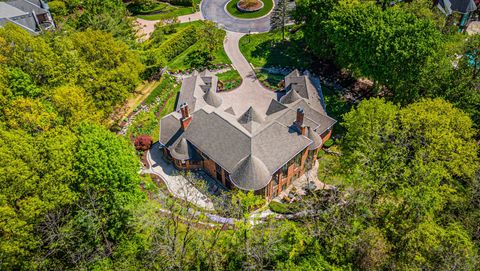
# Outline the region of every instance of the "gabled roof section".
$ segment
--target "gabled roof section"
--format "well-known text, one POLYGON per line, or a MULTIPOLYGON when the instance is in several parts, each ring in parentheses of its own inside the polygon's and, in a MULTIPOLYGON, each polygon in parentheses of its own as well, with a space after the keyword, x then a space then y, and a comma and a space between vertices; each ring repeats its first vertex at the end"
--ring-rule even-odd
POLYGON ((437 6, 445 15, 450 15, 454 12, 458 12, 459 13, 464 14, 475 11, 477 8, 477 6, 474 0, 439 0, 437 6))
POLYGON ((258 129, 265 120, 258 112, 257 113, 251 105, 244 114, 243 114, 238 118, 238 122, 246 129, 251 133, 255 131, 254 130, 258 129))
POLYGON ((295 89, 290 89, 285 95, 280 98, 280 102, 283 104, 290 104, 302 98, 295 89))
POLYGON ((270 104, 266 112, 267 117, 268 116, 281 111, 288 108, 288 107, 277 101, 273 99, 272 99, 270 104))
POLYGON ((235 116, 235 114, 234 109, 230 106, 229 108, 225 109, 225 112, 230 114, 234 116, 235 116))

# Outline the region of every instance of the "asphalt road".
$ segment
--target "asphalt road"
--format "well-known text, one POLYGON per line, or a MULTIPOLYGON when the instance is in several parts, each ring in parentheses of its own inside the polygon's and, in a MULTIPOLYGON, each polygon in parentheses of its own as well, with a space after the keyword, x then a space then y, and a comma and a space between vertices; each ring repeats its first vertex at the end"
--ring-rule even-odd
POLYGON ((257 19, 241 19, 235 18, 228 14, 224 7, 231 0, 203 0, 201 3, 201 11, 204 18, 217 23, 219 27, 230 31, 243 33, 256 32, 267 32, 271 29, 270 22, 270 14, 265 17, 257 19))

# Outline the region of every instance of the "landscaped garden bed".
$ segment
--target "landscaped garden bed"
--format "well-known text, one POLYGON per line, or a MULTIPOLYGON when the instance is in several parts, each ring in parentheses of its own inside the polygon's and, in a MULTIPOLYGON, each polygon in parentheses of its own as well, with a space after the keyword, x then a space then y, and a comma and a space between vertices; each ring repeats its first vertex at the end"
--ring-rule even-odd
POLYGON ((259 18, 265 16, 270 13, 274 5, 273 0, 233 0, 227 3, 226 8, 227 12, 234 17, 245 19, 250 19, 259 18))
POLYGON ((263 86, 273 91, 283 91, 284 89, 284 79, 285 75, 269 73, 263 70, 259 70, 256 74, 257 78, 261 83, 263 86))
POLYGON ((219 83, 218 87, 219 91, 225 91, 232 90, 240 86, 242 82, 242 79, 237 70, 231 70, 221 73, 217 74, 218 79, 219 83))
POLYGON ((159 133, 158 124, 161 117, 173 111, 177 94, 179 92, 180 86, 172 76, 164 75, 161 80, 161 82, 157 88, 152 91, 152 92, 139 107, 142 112, 138 113, 131 121, 127 129, 126 136, 129 138, 134 138, 140 135, 148 135, 155 140, 158 139, 159 133))
POLYGON ((264 6, 264 4, 262 1, 258 0, 241 0, 237 2, 237 9, 238 9, 242 12, 253 12, 261 10, 264 6))

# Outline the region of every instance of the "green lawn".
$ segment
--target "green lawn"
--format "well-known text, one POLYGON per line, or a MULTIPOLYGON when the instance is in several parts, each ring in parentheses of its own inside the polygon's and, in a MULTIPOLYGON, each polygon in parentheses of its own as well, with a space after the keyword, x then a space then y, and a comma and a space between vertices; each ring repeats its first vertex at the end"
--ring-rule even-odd
MULTIPOLYGON (((191 7, 175 7, 173 8, 168 11, 156 14, 142 15, 137 15, 136 17, 146 20, 162 20, 171 19, 175 17, 191 14, 195 12, 193 8, 191 7)), ((172 8, 172 7, 173 6, 169 7, 172 8)))
POLYGON ((285 78, 285 76, 280 74, 273 74, 265 72, 261 70, 257 72, 256 71, 256 75, 259 80, 263 85, 272 90, 276 91, 280 91, 284 87, 280 86, 280 82, 285 78))
POLYGON ((238 10, 236 5, 240 1, 238 0, 231 0, 227 5, 227 10, 232 16, 240 18, 247 19, 258 18, 266 15, 272 10, 274 3, 273 5, 273 0, 260 0, 264 3, 264 7, 258 11, 252 12, 242 12, 238 10))
POLYGON ((241 85, 242 81, 242 80, 237 70, 231 70, 218 74, 217 75, 218 79, 223 85, 223 90, 231 90, 236 88, 241 85))
POLYGON ((169 12, 175 9, 175 7, 166 3, 160 2, 155 2, 152 6, 147 6, 139 4, 135 4, 131 3, 132 4, 127 5, 127 9, 134 15, 147 15, 157 13, 164 13, 169 12))
MULTIPOLYGON (((130 4, 127 7, 130 12, 135 16, 142 19, 149 20, 159 20, 170 19, 176 17, 193 13, 199 10, 197 8, 195 9, 191 6, 178 6, 158 1, 156 1, 153 5, 149 6, 130 4)), ((196 0, 194 2, 196 7, 200 1, 196 0)))
POLYGON ((240 49, 242 53, 247 59, 251 63, 256 67, 280 66, 284 67, 301 68, 309 67, 312 63, 311 55, 306 52, 306 46, 303 40, 303 33, 299 30, 293 34, 286 30, 286 41, 281 41, 281 31, 278 30, 273 32, 249 35, 243 36, 240 40, 240 49))
POLYGON ((178 91, 168 99, 160 113, 160 119, 175 110, 175 106, 178 94, 178 91))

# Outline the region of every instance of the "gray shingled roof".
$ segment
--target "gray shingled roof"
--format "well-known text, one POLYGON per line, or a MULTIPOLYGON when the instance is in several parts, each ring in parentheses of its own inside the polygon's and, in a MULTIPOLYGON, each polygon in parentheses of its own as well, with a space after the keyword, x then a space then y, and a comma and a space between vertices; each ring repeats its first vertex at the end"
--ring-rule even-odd
POLYGON ((204 95, 203 97, 206 103, 214 107, 219 107, 222 103, 222 98, 220 98, 218 94, 216 94, 215 90, 211 89, 209 89, 204 95))
POLYGON ((174 158, 178 160, 188 160, 192 159, 196 156, 196 152, 194 148, 187 141, 184 137, 180 137, 169 149, 172 156, 174 158))
POLYGON ((280 102, 283 104, 290 104, 298 100, 302 99, 302 98, 295 89, 290 89, 285 95, 280 98, 280 102))
POLYGON ((464 14, 475 11, 477 7, 474 0, 439 0, 437 6, 443 13, 447 15, 451 15, 454 12, 456 12, 464 14))
POLYGON ((319 134, 312 129, 311 127, 307 127, 307 129, 306 134, 309 139, 313 141, 312 142, 309 147, 309 150, 314 150, 321 146, 322 144, 322 140, 319 134))
POLYGON ((331 128, 336 121, 327 116, 320 102, 317 88, 307 76, 301 75, 298 71, 294 71, 285 78, 287 82, 304 85, 291 86, 290 94, 284 95, 283 102, 290 96, 295 98, 289 103, 283 104, 276 100, 272 100, 266 112, 258 112, 253 106, 239 116, 235 116, 233 108, 224 106, 217 99, 219 97, 214 88, 218 79, 214 75, 204 72, 183 80, 181 91, 178 104, 190 101, 195 104, 193 107, 189 104, 192 120, 185 132, 180 127, 180 112, 174 112, 161 119, 161 129, 160 142, 178 157, 186 157, 186 153, 191 153, 189 147, 197 149, 213 160, 231 175, 232 182, 240 188, 247 190, 257 190, 263 188, 281 167, 306 148, 315 149, 322 145, 320 134, 331 128), (303 136, 293 124, 296 118, 296 112, 298 108, 303 108, 305 113, 303 125, 307 127, 307 134, 303 136), (303 89, 304 98, 294 89, 303 89))
POLYGON ((27 15, 28 13, 19 9, 4 2, 0 2, 0 18, 10 18, 20 16, 27 15))
POLYGON ((262 126, 262 123, 266 120, 251 106, 250 106, 245 113, 241 115, 238 119, 238 122, 246 129, 251 133, 262 126))
POLYGON ((239 162, 238 165, 230 176, 231 181, 238 187, 245 190, 258 190, 266 186, 269 182, 271 178, 271 175, 268 170, 264 163, 259 159, 251 154, 250 154, 239 162))

